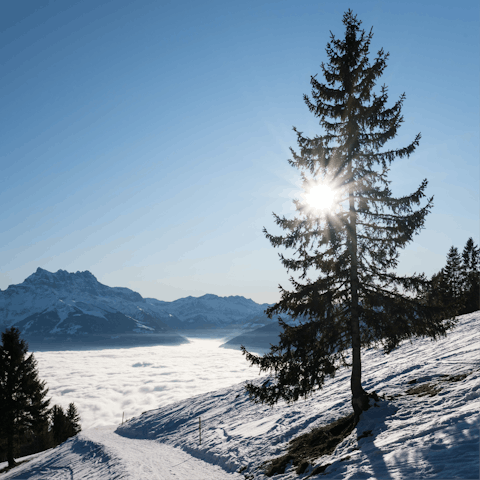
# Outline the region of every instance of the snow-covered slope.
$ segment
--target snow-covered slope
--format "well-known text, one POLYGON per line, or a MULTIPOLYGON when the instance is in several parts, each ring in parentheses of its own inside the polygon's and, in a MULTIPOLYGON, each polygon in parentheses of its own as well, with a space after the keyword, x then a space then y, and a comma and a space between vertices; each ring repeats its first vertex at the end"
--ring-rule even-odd
MULTIPOLYGON (((318 426, 325 425, 351 412, 349 384, 350 369, 344 369, 333 379, 327 380, 325 387, 307 400, 290 405, 280 404, 272 408, 251 403, 244 391, 243 384, 209 393, 144 413, 113 430, 106 428, 84 432, 56 449, 39 454, 32 460, 3 475, 0 479, 29 478, 122 478, 141 479, 146 478, 179 479, 227 478, 266 479, 264 469, 269 460, 284 453, 290 440, 318 426), (199 417, 202 425, 201 445, 199 441, 199 417)), ((317 466, 328 465, 323 473, 309 476, 313 479, 420 479, 479 478, 480 376, 480 311, 459 317, 459 324, 447 337, 436 342, 424 339, 404 343, 387 357, 373 348, 363 353, 363 386, 369 391, 374 391, 386 397, 364 413, 354 431, 339 444, 331 455, 308 459, 311 465, 304 473, 297 475, 292 467, 271 479, 307 478, 317 466)))
MULTIPOLYGON (((363 387, 389 398, 365 413, 353 433, 327 458, 314 459, 313 466, 331 463, 325 472, 329 478, 478 478, 479 466, 480 387, 480 312, 462 316, 456 329, 447 337, 437 342, 424 339, 404 343, 387 357, 374 348, 363 353, 363 387), (406 393, 410 389, 428 384, 439 391, 435 396, 422 396, 406 393), (372 435, 357 441, 357 436, 370 429, 372 435)), ((316 426, 326 424, 351 412, 349 383, 350 369, 345 369, 326 383, 325 388, 306 400, 290 405, 281 404, 271 408, 250 403, 241 385, 198 397, 142 415, 116 429, 119 434, 133 438, 151 439, 182 448, 193 455, 223 465, 227 472, 246 466, 244 472, 259 478, 266 478, 261 471, 263 462, 285 452, 288 441, 316 426), (198 416, 202 418, 202 445, 198 445, 198 416)), ((292 470, 277 478, 297 478, 292 470)))
MULTIPOLYGON (((244 480, 243 475, 227 473, 220 467, 193 457, 179 448, 146 440, 133 440, 120 437, 114 433, 115 427, 96 427, 86 432, 82 432, 56 448, 26 458, 29 462, 19 466, 5 475, 0 474, 0 478, 19 479, 26 480, 30 479, 67 480, 73 479, 92 480, 134 479, 149 480, 244 480)), ((6 466, 6 462, 0 465, 0 469, 6 466)))

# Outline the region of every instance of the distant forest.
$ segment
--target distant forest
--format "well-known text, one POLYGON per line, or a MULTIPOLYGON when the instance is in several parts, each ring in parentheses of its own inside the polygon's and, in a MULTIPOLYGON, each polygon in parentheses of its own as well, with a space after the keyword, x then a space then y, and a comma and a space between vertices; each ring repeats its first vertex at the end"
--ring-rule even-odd
POLYGON ((445 265, 440 271, 433 275, 429 283, 427 290, 424 295, 424 300, 427 304, 442 307, 453 314, 458 315, 469 313, 480 309, 480 292, 479 247, 474 242, 472 238, 469 238, 461 255, 456 247, 452 246, 448 252, 445 265))

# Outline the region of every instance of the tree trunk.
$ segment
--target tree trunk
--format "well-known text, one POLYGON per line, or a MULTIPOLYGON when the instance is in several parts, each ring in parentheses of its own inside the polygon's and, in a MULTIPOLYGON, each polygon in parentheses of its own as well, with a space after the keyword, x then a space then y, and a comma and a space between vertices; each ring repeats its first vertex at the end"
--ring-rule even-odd
POLYGON ((15 467, 16 463, 14 459, 14 447, 13 436, 13 432, 7 432, 7 455, 8 467, 10 468, 15 467))
MULTIPOLYGON (((351 379, 352 405, 355 416, 355 422, 357 423, 362 412, 368 408, 369 404, 368 396, 361 384, 361 349, 359 319, 358 290, 359 286, 358 277, 357 242, 355 199, 351 190, 349 196, 350 226, 349 224, 350 234, 350 242, 349 242, 351 258, 350 276, 351 290, 351 324, 352 346, 352 370, 351 379)), ((350 176, 352 171, 351 163, 349 164, 350 176)))

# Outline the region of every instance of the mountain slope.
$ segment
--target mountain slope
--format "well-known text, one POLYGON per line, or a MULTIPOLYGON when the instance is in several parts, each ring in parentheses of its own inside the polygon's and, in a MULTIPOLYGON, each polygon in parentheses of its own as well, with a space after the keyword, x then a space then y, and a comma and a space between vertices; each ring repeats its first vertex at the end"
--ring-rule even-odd
POLYGON ((479 478, 480 374, 480 311, 460 317, 458 325, 447 337, 435 342, 425 339, 404 342, 387 357, 374 348, 363 352, 363 387, 386 397, 363 414, 356 428, 328 455, 308 459, 309 467, 302 473, 296 475, 294 466, 288 464, 285 472, 267 478, 263 470, 271 459, 284 454, 290 440, 351 412, 349 384, 350 369, 341 370, 335 379, 328 379, 324 388, 305 400, 289 405, 281 403, 272 408, 250 403, 242 384, 208 393, 146 412, 116 428, 104 427, 83 432, 55 449, 36 455, 31 461, 1 475, 0 479, 31 478, 43 479, 62 478, 161 478, 165 480, 180 478, 246 478, 253 480, 324 479, 383 478, 393 480, 425 478, 438 480, 455 478, 466 479, 479 478), (202 425, 202 441, 199 443, 199 417, 202 425), (323 473, 311 474, 319 466, 324 467, 323 473), (217 470, 209 470, 205 462, 217 470))
POLYGON ((171 335, 171 330, 185 331, 185 330, 229 328, 238 330, 247 328, 254 324, 263 325, 269 321, 263 313, 268 304, 260 305, 249 299, 237 296, 221 297, 209 294, 198 298, 189 297, 170 302, 166 302, 151 298, 144 298, 138 293, 124 287, 109 287, 102 284, 88 271, 72 273, 61 270, 54 273, 39 268, 20 285, 11 285, 4 291, 0 291, 0 321, 3 321, 3 327, 15 324, 29 341, 56 341, 61 338, 84 342, 93 336, 106 338, 116 335, 130 335, 149 337, 156 335, 167 336, 175 342, 182 341, 178 335, 171 335))
POLYGON ((62 270, 52 273, 40 268, 20 285, 12 285, 0 293, 0 314, 3 318, 5 326, 14 325, 19 328, 24 338, 31 344, 44 343, 54 344, 59 342, 82 343, 98 342, 116 345, 143 344, 170 343, 177 344, 187 342, 184 338, 173 332, 164 321, 172 317, 168 314, 150 307, 139 294, 128 289, 118 287, 112 288, 102 284, 89 272, 68 273, 62 270))
POLYGON ((168 313, 181 320, 181 324, 171 318, 166 322, 172 327, 180 329, 223 327, 244 327, 246 323, 261 318, 264 324, 268 319, 263 314, 269 304, 257 304, 253 300, 238 296, 220 297, 211 294, 207 294, 200 297, 190 297, 183 298, 170 302, 165 302, 150 298, 145 299, 148 304, 163 312, 168 313))
MULTIPOLYGON (((393 479, 416 478, 479 478, 480 379, 480 311, 460 317, 457 327, 447 337, 435 342, 425 338, 404 343, 388 356, 375 348, 363 352, 363 387, 386 397, 365 413, 356 428, 330 455, 307 459, 310 466, 303 474, 297 475, 291 465, 285 473, 270 478, 288 479, 305 478, 318 466, 327 465, 324 473, 330 478, 344 479, 363 478, 388 478, 393 479)), ((254 479, 265 479, 264 462, 284 454, 291 439, 351 413, 349 380, 351 369, 343 369, 320 390, 309 398, 290 405, 280 403, 272 408, 251 403, 241 385, 206 394, 146 413, 117 428, 117 432, 125 437, 149 439, 180 447, 194 456, 223 466, 229 472, 245 467, 243 473, 254 479), (202 444, 199 446, 198 417, 202 418, 202 444)), ((324 478, 322 473, 309 478, 324 478)))
MULTIPOLYGON (((115 426, 109 427, 97 427, 86 432, 82 432, 54 449, 27 457, 28 462, 17 467, 4 475, 0 474, 0 478, 19 479, 33 479, 58 480, 71 479, 110 480, 115 479, 168 480, 244 480, 245 476, 238 474, 228 474, 219 466, 194 458, 179 448, 143 440, 132 440, 121 437, 113 433, 115 426)), ((4 466, 0 462, 0 469, 4 466)))
POLYGON ((279 334, 284 330, 278 322, 275 322, 240 334, 229 340, 220 346, 223 348, 239 349, 241 345, 244 345, 248 351, 254 352, 265 353, 269 350, 271 345, 276 345, 279 341, 279 334))

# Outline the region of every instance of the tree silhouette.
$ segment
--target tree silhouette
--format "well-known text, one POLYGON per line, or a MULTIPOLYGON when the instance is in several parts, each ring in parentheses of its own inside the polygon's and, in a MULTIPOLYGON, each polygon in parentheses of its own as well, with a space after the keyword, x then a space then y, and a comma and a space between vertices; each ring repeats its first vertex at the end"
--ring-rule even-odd
POLYGON ((80 421, 80 417, 78 413, 77 409, 74 403, 70 403, 68 408, 66 414, 68 421, 68 426, 67 431, 68 437, 72 437, 81 431, 80 421))
POLYGON ((446 294, 450 301, 450 302, 459 304, 463 293, 462 278, 462 261, 457 248, 452 245, 447 255, 447 262, 442 272, 447 284, 447 289, 446 294))
POLYGON ((480 309, 480 256, 478 246, 474 243, 473 238, 469 237, 462 253, 462 264, 461 268, 462 272, 463 306, 462 313, 469 313, 480 309))
POLYGON ((8 464, 10 468, 16 464, 14 459, 16 443, 19 438, 24 437, 26 433, 33 431, 45 424, 48 414, 48 407, 50 400, 45 398, 48 391, 45 387, 45 383, 39 380, 36 361, 32 353, 27 358, 28 346, 24 340, 20 339, 20 331, 13 327, 2 333, 2 343, 0 351, 0 434, 6 438, 6 447, 8 464))
POLYGON ((274 378, 260 386, 250 383, 245 387, 253 400, 273 404, 279 400, 294 401, 321 387, 327 376, 333 376, 342 365, 351 365, 352 406, 357 420, 362 411, 368 408, 368 395, 361 384, 361 347, 382 346, 388 354, 404 339, 419 336, 437 337, 444 334, 454 322, 443 319, 437 310, 428 307, 417 300, 417 293, 428 284, 424 275, 399 276, 395 272, 400 251, 424 225, 425 218, 433 205, 433 196, 422 205, 428 180, 423 180, 417 190, 409 196, 394 197, 389 187, 389 166, 394 159, 410 156, 420 142, 420 133, 405 148, 383 149, 384 145, 395 137, 403 119, 401 112, 405 94, 391 107, 387 107, 387 86, 382 86, 378 95, 373 90, 386 65, 388 54, 381 49, 371 64, 368 55, 373 33, 360 30, 361 23, 349 9, 344 15, 345 37, 339 40, 332 34, 326 49, 328 64, 321 64, 325 84, 311 76, 312 95, 303 98, 310 111, 318 118, 324 134, 309 138, 295 128, 300 153, 291 149, 292 157, 289 163, 301 172, 305 199, 294 200, 297 215, 293 220, 273 214, 277 225, 287 233, 280 235, 265 234, 273 246, 294 250, 293 257, 279 256, 287 271, 297 272, 297 278, 291 277, 292 291, 280 287, 281 300, 267 311, 268 315, 287 314, 297 321, 292 326, 280 321, 283 328, 279 343, 263 356, 254 355, 241 347, 248 361, 260 367, 260 371, 271 372, 274 378), (317 202, 306 200, 317 195, 317 202), (333 207, 321 208, 333 201, 333 207), (327 203, 325 192, 331 197, 327 203))
POLYGON ((51 410, 51 421, 52 427, 51 429, 55 446, 64 442, 68 437, 67 431, 68 425, 68 420, 62 407, 58 405, 54 405, 51 410))
POLYGON ((51 410, 51 429, 55 445, 62 443, 72 436, 74 436, 81 431, 80 422, 79 424, 80 418, 78 414, 77 409, 74 403, 70 403, 66 413, 60 405, 54 405, 51 410))
POLYGON ((445 266, 437 273, 433 275, 424 295, 424 300, 426 304, 441 307, 447 313, 459 315, 473 312, 480 309, 480 289, 479 248, 475 244, 472 238, 469 238, 461 255, 456 247, 451 246, 448 252, 445 266))

